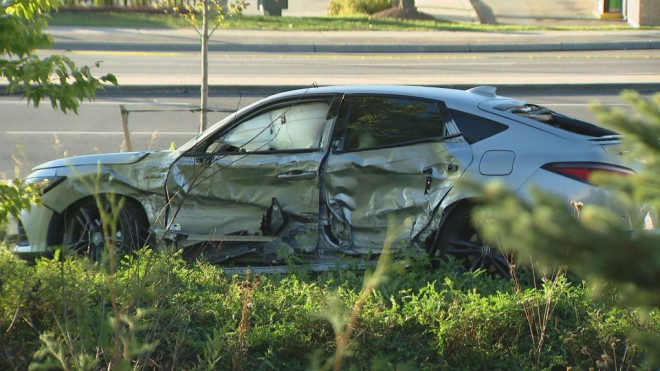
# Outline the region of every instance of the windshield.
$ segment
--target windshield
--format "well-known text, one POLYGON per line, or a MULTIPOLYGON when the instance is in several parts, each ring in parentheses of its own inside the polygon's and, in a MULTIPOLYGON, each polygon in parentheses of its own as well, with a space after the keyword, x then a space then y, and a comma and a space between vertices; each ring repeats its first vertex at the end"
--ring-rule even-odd
POLYGON ((213 125, 190 140, 179 147, 178 150, 184 152, 192 148, 198 143, 202 141, 213 133, 214 133, 219 129, 224 126, 228 123, 231 122, 238 113, 238 112, 230 115, 213 125))
POLYGON ((189 150, 199 143, 203 141, 223 127, 234 120, 238 116, 250 110, 254 107, 262 103, 264 100, 255 102, 244 107, 235 112, 210 127, 179 147, 177 150, 184 152, 189 150))

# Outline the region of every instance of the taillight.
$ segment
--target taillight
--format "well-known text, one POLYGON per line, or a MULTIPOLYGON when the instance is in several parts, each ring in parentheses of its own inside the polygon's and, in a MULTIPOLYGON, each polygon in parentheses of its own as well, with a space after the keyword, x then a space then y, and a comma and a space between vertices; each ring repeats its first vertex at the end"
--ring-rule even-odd
POLYGON ((588 180, 594 172, 605 172, 622 175, 629 175, 634 173, 634 171, 628 168, 610 164, 594 162, 561 162, 557 163, 549 163, 542 166, 543 169, 583 182, 591 184, 588 180))

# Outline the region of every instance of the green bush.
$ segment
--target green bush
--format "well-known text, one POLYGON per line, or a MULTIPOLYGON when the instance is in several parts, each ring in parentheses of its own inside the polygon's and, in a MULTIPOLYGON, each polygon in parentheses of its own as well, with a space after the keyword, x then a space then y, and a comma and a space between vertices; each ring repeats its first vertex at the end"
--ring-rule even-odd
MULTIPOLYGON (((112 364, 138 369, 306 369, 331 364, 336 347, 335 321, 343 323, 361 295, 365 273, 354 268, 315 273, 296 268, 292 274, 252 275, 227 275, 222 268, 202 263, 187 264, 177 254, 142 251, 123 260, 118 272, 112 276, 103 265, 80 258, 42 259, 31 265, 12 256, 4 248, 0 250, 0 369, 63 368, 100 369, 112 364)), ((530 328, 522 303, 546 303, 548 287, 541 285, 537 290, 531 279, 519 289, 511 282, 493 278, 481 272, 466 274, 455 272, 450 264, 433 271, 425 261, 414 261, 404 270, 389 272, 385 283, 367 293, 343 362, 346 368, 368 369, 379 368, 440 369, 456 368, 489 369, 496 368, 535 369, 530 328)), ((552 314, 539 360, 540 367, 569 366, 584 369, 615 361, 636 368, 644 367, 644 355, 626 335, 632 330, 647 334, 660 332, 660 314, 611 309, 591 300, 591 288, 583 284, 560 279, 554 289, 552 314)))
POLYGON ((331 0, 328 6, 328 14, 332 16, 344 16, 360 14, 373 14, 383 10, 391 8, 391 0, 331 0))

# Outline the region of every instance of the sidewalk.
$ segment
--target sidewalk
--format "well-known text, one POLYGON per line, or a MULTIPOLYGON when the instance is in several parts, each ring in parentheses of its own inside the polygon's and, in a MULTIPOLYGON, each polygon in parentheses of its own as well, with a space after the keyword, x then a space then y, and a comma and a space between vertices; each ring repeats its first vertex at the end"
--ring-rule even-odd
POLYGON ((415 3, 418 11, 431 15, 438 19, 456 22, 479 23, 480 20, 478 15, 470 0, 416 0, 415 3))
MULTIPOLYGON (((596 0, 556 0, 549 3, 532 0, 414 0, 418 11, 431 15, 441 20, 460 22, 498 24, 510 24, 544 26, 568 26, 627 25, 623 19, 599 19, 595 15, 596 0)), ((288 8, 282 11, 283 16, 326 16, 329 0, 288 0, 288 8)), ((243 13, 254 15, 260 14, 254 1, 243 13)))
POLYGON ((554 0, 550 2, 541 2, 537 0, 468 0, 479 15, 481 23, 496 24, 530 25, 535 26, 626 26, 627 22, 621 18, 609 18, 599 19, 595 14, 597 0, 554 0))
MULTIPOLYGON (((595 15, 596 0, 556 0, 550 3, 540 2, 536 0, 416 0, 415 4, 419 12, 428 14, 442 20, 458 22, 498 24, 510 24, 544 26, 568 26, 627 25, 623 19, 599 19, 595 15)), ((288 9, 282 11, 284 16, 326 16, 329 0, 288 0, 288 9)), ((260 14, 255 2, 244 11, 245 14, 255 15, 260 14)))
MULTIPOLYGON (((416 0, 416 6, 419 11, 433 16, 439 19, 456 22, 464 22, 479 23, 478 16, 469 0, 416 0)), ((282 11, 282 16, 328 16, 327 8, 330 0, 288 0, 288 8, 282 11)), ((256 15, 261 14, 257 8, 256 1, 253 1, 243 13, 249 15, 256 15)), ((512 0, 516 2, 521 0, 512 0)))

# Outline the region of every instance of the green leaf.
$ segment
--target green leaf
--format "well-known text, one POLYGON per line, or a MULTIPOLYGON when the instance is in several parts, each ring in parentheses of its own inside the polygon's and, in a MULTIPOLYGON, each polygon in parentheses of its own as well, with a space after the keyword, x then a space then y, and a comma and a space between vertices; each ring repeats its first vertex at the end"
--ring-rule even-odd
POLYGON ((0 76, 9 82, 7 92, 12 93, 21 92, 25 98, 37 107, 43 98, 49 98, 53 108, 76 113, 79 105, 84 98, 94 99, 96 90, 102 87, 102 83, 107 81, 116 85, 116 79, 111 74, 99 79, 94 77, 89 67, 85 66, 78 67, 69 57, 54 54, 42 60, 33 53, 38 48, 49 48, 51 44, 51 37, 43 32, 47 25, 47 14, 58 7, 60 0, 5 0, 0 8, 0 76))

